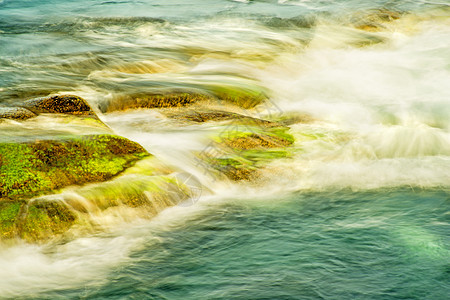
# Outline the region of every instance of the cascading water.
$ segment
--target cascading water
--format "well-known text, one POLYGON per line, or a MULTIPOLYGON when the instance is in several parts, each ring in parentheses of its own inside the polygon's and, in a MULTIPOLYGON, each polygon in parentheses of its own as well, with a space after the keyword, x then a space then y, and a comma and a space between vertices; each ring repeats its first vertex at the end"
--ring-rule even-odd
MULTIPOLYGON (((125 174, 106 183, 69 188, 56 196, 77 213, 84 213, 90 226, 87 234, 80 234, 87 228, 73 228, 73 238, 40 245, 25 244, 0 245, 0 298, 48 298, 254 299, 445 299, 450 292, 448 282, 450 245, 448 223, 450 171, 450 49, 450 3, 425 1, 257 1, 106 1, 0 1, 0 104, 12 105, 34 97, 57 93, 72 93, 87 99, 102 121, 116 133, 139 143, 162 163, 157 170, 167 178, 156 182, 145 162, 136 166, 140 175, 125 174), (199 162, 199 154, 235 124, 226 121, 198 122, 172 116, 169 108, 138 108, 137 102, 146 102, 146 94, 183 92, 201 99, 187 107, 194 111, 214 109, 284 124, 296 140, 281 157, 261 166, 256 180, 233 182, 199 162), (131 201, 149 202, 142 210, 119 205, 131 201), (166 193, 159 195, 147 192, 161 186, 166 193), (176 180, 186 183, 187 189, 173 187, 176 180), (237 95, 232 102, 223 95, 232 91, 237 95), (166 167, 176 170, 175 175, 165 174, 166 167), (256 99, 260 105, 245 104, 256 99), (146 185, 147 194, 139 192, 146 185)), ((19 122, 8 120, 1 123, 1 137, 24 139, 68 134, 50 115, 23 122, 20 132, 15 132, 19 122)), ((70 133, 89 134, 86 127, 70 127, 70 133)))

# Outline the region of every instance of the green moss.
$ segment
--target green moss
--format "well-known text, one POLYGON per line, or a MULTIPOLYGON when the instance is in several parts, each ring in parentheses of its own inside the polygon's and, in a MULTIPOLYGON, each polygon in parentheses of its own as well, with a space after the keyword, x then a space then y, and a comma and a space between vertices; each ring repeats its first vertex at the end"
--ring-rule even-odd
POLYGON ((302 128, 302 130, 295 133, 295 138, 301 142, 303 142, 319 140, 323 142, 342 143, 348 142, 351 137, 350 133, 342 131, 333 131, 328 129, 320 128, 302 128))
POLYGON ((125 205, 129 207, 150 207, 154 206, 157 199, 165 199, 166 202, 170 202, 173 197, 172 192, 176 192, 177 195, 187 194, 189 192, 185 186, 177 182, 175 178, 168 176, 145 176, 125 175, 108 182, 86 187, 77 192, 100 210, 104 210, 116 206, 125 205), (150 194, 152 199, 148 198, 150 194))
POLYGON ((286 132, 289 128, 282 127, 268 128, 243 126, 236 126, 227 131, 223 132, 217 137, 212 137, 217 143, 237 150, 241 150, 261 148, 269 149, 270 148, 281 148, 289 146, 295 142, 295 138, 290 134, 286 132))
POLYGON ((20 211, 20 209, 24 202, 18 201, 20 202, 13 202, 5 201, 0 203, 0 234, 1 232, 0 238, 11 238, 15 236, 16 232, 16 221, 20 211))
POLYGON ((48 191, 61 188, 67 185, 106 180, 116 175, 137 161, 149 154, 138 144, 121 137, 106 134, 104 135, 92 135, 73 138, 62 141, 38 141, 34 143, 0 143, 0 198, 15 198, 19 196, 35 196, 48 191))
POLYGON ((60 234, 68 230, 72 226, 76 219, 76 216, 64 203, 56 201, 37 201, 28 205, 28 210, 19 230, 22 238, 29 241, 43 240, 52 237, 56 234, 60 234))
POLYGON ((37 160, 32 148, 26 144, 18 144, 0 144, 0 193, 0 197, 10 197, 15 195, 32 193, 44 188, 44 186, 50 183, 41 176, 40 171, 33 172, 34 165, 36 164, 37 160))
POLYGON ((247 108, 252 108, 261 103, 267 100, 266 92, 263 88, 256 86, 240 86, 224 85, 219 86, 215 86, 209 87, 210 92, 218 98, 225 101, 232 103, 240 107, 247 108))
POLYGON ((279 128, 274 128, 269 131, 268 134, 272 136, 275 136, 285 140, 290 144, 292 144, 296 141, 295 140, 294 136, 288 133, 289 128, 283 127, 277 127, 279 128))
POLYGON ((295 143, 295 138, 287 132, 290 129, 286 127, 255 127, 236 125, 223 132, 218 136, 213 137, 217 148, 217 153, 222 153, 219 155, 211 155, 204 158, 209 165, 233 180, 249 180, 253 178, 259 169, 265 166, 271 161, 275 159, 286 158, 290 156, 293 149, 288 147, 295 143))
POLYGON ((288 157, 292 154, 286 150, 244 150, 246 151, 237 152, 230 154, 226 156, 215 157, 210 159, 209 163, 215 167, 213 168, 219 169, 224 166, 245 167, 256 168, 262 166, 275 159, 284 158, 288 157))
POLYGON ((123 172, 123 175, 132 174, 149 175, 147 176, 158 175, 167 175, 173 172, 168 166, 162 163, 156 158, 154 156, 150 156, 144 158, 140 160, 134 165, 123 172))
POLYGON ((175 92, 164 94, 139 94, 123 95, 119 96, 112 100, 107 109, 108 112, 113 111, 130 109, 145 108, 166 108, 181 107, 190 105, 194 103, 209 100, 211 99, 211 96, 203 94, 197 93, 175 92))
POLYGON ((274 150, 270 149, 272 150, 257 151, 259 150, 249 150, 241 152, 240 153, 241 155, 249 160, 256 161, 269 161, 274 159, 285 158, 291 156, 291 152, 287 150, 283 149, 278 150, 274 150))

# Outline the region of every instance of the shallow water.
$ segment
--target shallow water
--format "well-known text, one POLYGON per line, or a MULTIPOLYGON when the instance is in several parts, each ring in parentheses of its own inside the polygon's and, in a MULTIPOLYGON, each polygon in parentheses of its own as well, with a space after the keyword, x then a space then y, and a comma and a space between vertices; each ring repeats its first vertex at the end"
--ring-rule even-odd
MULTIPOLYGON (((24 1, 2 0, 0 4, 0 104, 8 105, 52 93, 72 93, 84 97, 115 132, 138 142, 159 159, 185 173, 193 174, 205 187, 198 203, 169 208, 153 220, 138 220, 127 225, 112 226, 107 233, 75 239, 62 245, 1 247, 0 254, 0 298, 184 299, 445 299, 450 292, 449 273, 450 101, 450 1, 350 1, 267 0, 137 1, 24 1), (291 158, 274 161, 266 170, 258 184, 235 184, 215 178, 195 162, 195 153, 207 147, 208 137, 222 128, 211 124, 188 125, 171 122, 157 111, 145 110, 107 112, 107 107, 128 95, 158 91, 182 90, 208 92, 214 85, 259 86, 265 89, 269 102, 255 109, 238 111, 255 117, 276 118, 282 115, 308 115, 312 122, 292 124, 289 132, 297 138, 291 158)), ((60 134, 58 125, 45 116, 26 122, 20 135, 10 131, 9 123, 3 123, 3 136, 29 137, 35 135, 60 134)), ((69 130, 84 132, 82 125, 69 130)))

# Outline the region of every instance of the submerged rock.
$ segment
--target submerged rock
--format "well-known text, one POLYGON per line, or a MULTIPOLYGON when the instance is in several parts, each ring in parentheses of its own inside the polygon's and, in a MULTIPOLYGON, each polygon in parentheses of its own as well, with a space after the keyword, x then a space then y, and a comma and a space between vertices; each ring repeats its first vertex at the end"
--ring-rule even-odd
POLYGON ((402 15, 398 12, 392 11, 380 9, 381 10, 375 10, 360 14, 353 17, 353 23, 356 28, 366 31, 373 32, 381 31, 386 29, 386 24, 393 21, 398 20, 402 15))
POLYGON ((76 213, 69 208, 63 201, 33 201, 23 205, 19 215, 18 216, 19 221, 14 224, 15 236, 31 242, 47 239, 66 232, 75 222, 77 219, 76 213))
POLYGON ((166 94, 137 94, 116 96, 109 105, 106 111, 108 112, 121 110, 143 108, 163 108, 180 107, 189 105, 195 103, 211 99, 211 97, 207 95, 196 93, 170 93, 166 94))
POLYGON ((226 84, 220 85, 208 83, 198 83, 192 88, 182 88, 166 89, 162 92, 149 88, 147 92, 143 92, 135 93, 134 89, 128 88, 118 93, 110 100, 102 105, 102 111, 106 112, 119 111, 128 109, 149 108, 176 108, 189 106, 194 104, 207 103, 212 103, 224 105, 234 105, 243 108, 252 108, 268 99, 265 90, 256 84, 250 84, 238 85, 226 84))
POLYGON ((268 98, 265 90, 257 85, 238 86, 228 85, 222 85, 220 86, 214 86, 208 87, 209 90, 218 100, 227 102, 235 105, 242 108, 248 109, 253 108, 258 105, 268 100, 268 98))
POLYGON ((285 147, 291 145, 293 141, 290 136, 288 138, 286 135, 280 136, 276 134, 272 134, 271 132, 266 133, 262 133, 244 132, 243 134, 239 134, 235 137, 225 138, 222 141, 225 145, 234 149, 239 149, 243 150, 250 149, 280 148, 285 147))
POLYGON ((7 240, 18 238, 31 242, 44 242, 55 238, 64 239, 81 234, 96 232, 107 228, 111 223, 111 219, 117 218, 121 221, 132 221, 137 218, 148 218, 152 217, 164 209, 192 197, 190 187, 179 181, 175 175, 167 174, 158 167, 154 157, 143 159, 145 171, 140 173, 136 168, 131 168, 119 176, 109 181, 80 186, 74 186, 63 189, 60 194, 43 196, 32 200, 0 201, 0 239, 7 240))
POLYGON ((227 111, 201 108, 199 109, 194 109, 170 111, 164 113, 169 118, 186 121, 190 121, 200 123, 211 121, 230 121, 234 124, 243 124, 266 127, 278 127, 283 125, 275 122, 252 117, 237 113, 227 111))
POLYGON ((219 136, 214 138, 211 147, 199 154, 199 158, 209 166, 234 181, 245 180, 252 180, 257 178, 262 168, 275 159, 290 157, 290 152, 289 147, 295 142, 294 137, 286 131, 290 128, 284 127, 277 127, 269 128, 250 126, 240 126, 227 127, 219 136))

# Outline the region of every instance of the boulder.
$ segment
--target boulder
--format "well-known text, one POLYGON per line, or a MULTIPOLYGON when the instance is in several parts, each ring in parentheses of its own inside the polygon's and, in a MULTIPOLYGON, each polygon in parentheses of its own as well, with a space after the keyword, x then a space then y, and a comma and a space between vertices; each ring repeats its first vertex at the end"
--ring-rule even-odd
POLYGON ((150 108, 166 108, 187 106, 198 102, 210 100, 212 98, 207 95, 196 93, 178 92, 180 93, 152 94, 140 94, 118 95, 111 101, 106 110, 107 112, 116 111, 122 111, 127 109, 150 108))
POLYGON ((162 88, 157 90, 153 87, 149 87, 146 91, 136 93, 134 87, 127 87, 122 91, 118 91, 112 99, 101 105, 104 112, 120 111, 128 109, 149 108, 174 108, 190 106, 194 104, 207 103, 213 103, 222 105, 232 105, 247 109, 252 108, 262 103, 267 100, 266 90, 253 82, 243 85, 234 85, 230 83, 219 85, 215 83, 203 82, 197 82, 192 87, 162 88))
POLYGON ((111 219, 115 218, 121 221, 133 221, 137 218, 151 218, 165 208, 175 205, 191 197, 190 187, 179 181, 175 175, 161 173, 155 163, 155 157, 150 157, 139 162, 145 162, 146 171, 141 173, 133 167, 109 181, 94 183, 82 186, 73 186, 62 189, 59 193, 46 195, 28 200, 0 200, 0 240, 9 241, 19 238, 28 242, 37 243, 47 242, 55 239, 60 241, 80 234, 93 233, 103 230, 107 230, 111 223, 111 219))
POLYGON ((138 160, 149 155, 139 144, 118 136, 106 134, 102 135, 89 135, 56 140, 38 140, 33 142, 15 143, 0 143, 0 198, 15 198, 32 197, 73 184, 83 184, 88 182, 103 181, 107 180, 118 174, 138 160))
POLYGON ((27 109, 19 107, 0 107, 0 119, 14 119, 23 120, 31 118, 36 116, 36 114, 27 109))
POLYGON ((210 168, 214 169, 228 178, 233 181, 257 179, 261 171, 267 164, 276 159, 285 158, 289 157, 291 151, 290 147, 295 142, 294 137, 287 132, 289 128, 285 127, 276 127, 270 128, 251 126, 237 126, 226 127, 219 136, 213 138, 213 142, 209 148, 198 154, 199 159, 203 162, 210 168))
POLYGON ((12 122, 7 120, 0 123, 0 241, 13 241, 18 238, 31 242, 44 242, 59 237, 66 238, 78 228, 80 233, 102 228, 99 215, 104 214, 108 216, 102 219, 110 219, 112 215, 124 219, 128 216, 150 217, 166 207, 173 205, 190 197, 188 186, 177 179, 175 172, 162 164, 137 143, 116 135, 111 129, 100 121, 85 100, 77 96, 65 95, 33 99, 22 103, 23 108, 9 108, 3 112, 23 111, 33 115, 38 114, 34 119, 19 118, 12 122), (134 210, 132 214, 123 212, 128 209, 134 210))
POLYGON ((171 110, 163 113, 168 117, 174 119, 185 121, 189 121, 197 123, 201 123, 211 121, 228 121, 234 124, 242 124, 265 127, 278 127, 283 126, 276 122, 272 122, 270 121, 252 117, 237 113, 228 111, 202 108, 197 109, 183 109, 171 110))
POLYGON ((29 110, 36 114, 45 113, 56 113, 76 115, 95 116, 95 114, 87 102, 82 98, 77 96, 71 95, 56 95, 54 96, 44 97, 32 99, 24 102, 20 106, 29 110))

